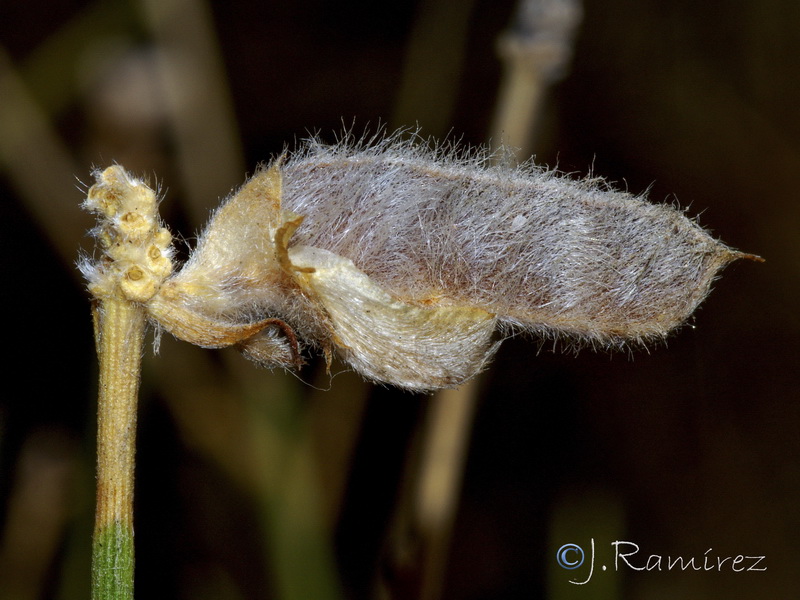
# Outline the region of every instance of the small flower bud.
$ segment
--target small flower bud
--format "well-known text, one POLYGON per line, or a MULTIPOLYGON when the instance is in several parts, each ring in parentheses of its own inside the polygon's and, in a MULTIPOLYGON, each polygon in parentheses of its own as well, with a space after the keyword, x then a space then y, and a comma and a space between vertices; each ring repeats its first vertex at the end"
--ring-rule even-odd
POLYGON ((155 194, 147 185, 131 176, 121 166, 115 165, 95 174, 96 182, 89 190, 84 206, 88 210, 99 214, 98 223, 94 233, 105 253, 104 259, 94 263, 83 259, 80 268, 90 283, 90 289, 95 296, 102 297, 117 294, 133 302, 146 302, 152 299, 160 285, 172 273, 172 261, 171 234, 160 224, 157 213, 157 199, 155 194))

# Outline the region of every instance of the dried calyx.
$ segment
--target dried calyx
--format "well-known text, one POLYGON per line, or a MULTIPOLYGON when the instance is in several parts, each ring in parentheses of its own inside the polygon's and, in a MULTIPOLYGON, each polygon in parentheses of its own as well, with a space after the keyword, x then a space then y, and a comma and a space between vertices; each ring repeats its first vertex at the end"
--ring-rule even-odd
POLYGON ((173 266, 172 260, 171 235, 160 223, 157 211, 157 199, 155 193, 142 182, 130 176, 121 166, 116 165, 95 173, 96 184, 91 187, 83 205, 85 209, 98 214, 98 226, 92 231, 105 255, 97 262, 82 261, 81 268, 89 283, 89 290, 98 299, 116 296, 135 302, 148 302, 154 297, 165 279, 171 274, 173 266))
POLYGON ((370 380, 420 391, 458 385, 481 370, 498 346, 493 332, 517 330, 604 347, 657 340, 687 320, 706 295, 718 271, 736 258, 761 259, 727 248, 676 209, 608 189, 592 181, 576 181, 530 166, 514 169, 490 166, 487 155, 456 155, 389 138, 373 145, 346 143, 330 147, 311 142, 299 152, 260 170, 216 211, 186 265, 173 275, 168 234, 153 215, 139 217, 138 207, 155 211, 154 192, 116 166, 99 173, 85 205, 102 216, 97 232, 108 258, 83 267, 95 295, 118 293, 145 306, 151 321, 180 338, 204 347, 238 346, 247 356, 266 366, 294 367, 302 363, 301 343, 321 350, 329 362, 334 353, 370 380))

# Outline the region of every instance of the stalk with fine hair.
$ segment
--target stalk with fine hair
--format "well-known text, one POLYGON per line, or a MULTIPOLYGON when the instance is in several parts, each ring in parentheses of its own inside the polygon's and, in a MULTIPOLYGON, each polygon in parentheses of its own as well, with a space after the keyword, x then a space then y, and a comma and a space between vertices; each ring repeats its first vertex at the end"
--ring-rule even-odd
POLYGON ((137 401, 143 340, 147 316, 142 303, 151 298, 172 269, 170 235, 161 225, 156 211, 157 201, 152 190, 116 165, 96 174, 96 184, 90 188, 83 207, 98 214, 98 226, 92 231, 104 256, 98 261, 82 261, 81 268, 90 281, 89 289, 96 301, 94 309, 96 342, 100 365, 100 379, 98 403, 98 446, 96 516, 92 555, 92 599, 97 600, 132 600, 134 580, 133 503, 137 401))
POLYGON ((133 499, 137 401, 141 355, 145 324, 145 314, 141 308, 125 300, 110 298, 102 301, 98 311, 98 351, 100 358, 100 383, 98 404, 97 475, 96 515, 92 555, 92 597, 96 600, 112 598, 133 598, 134 549, 133 544, 133 499))

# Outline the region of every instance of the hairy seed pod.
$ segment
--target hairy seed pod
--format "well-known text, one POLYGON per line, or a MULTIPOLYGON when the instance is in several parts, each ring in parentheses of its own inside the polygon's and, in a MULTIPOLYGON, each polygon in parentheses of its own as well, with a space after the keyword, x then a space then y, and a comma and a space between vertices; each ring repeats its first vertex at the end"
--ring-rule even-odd
POLYGON ((528 165, 517 168, 491 166, 487 154, 460 154, 391 138, 368 145, 346 141, 330 147, 311 141, 298 152, 260 170, 216 212, 187 264, 167 281, 148 305, 152 319, 176 336, 209 347, 238 344, 247 355, 264 364, 289 366, 300 363, 300 342, 322 349, 329 359, 335 353, 368 379, 414 390, 427 390, 458 385, 482 369, 497 347, 493 332, 516 330, 607 348, 656 340, 686 321, 708 292, 718 271, 733 260, 748 256, 723 245, 673 207, 653 204, 593 180, 578 181, 528 165))

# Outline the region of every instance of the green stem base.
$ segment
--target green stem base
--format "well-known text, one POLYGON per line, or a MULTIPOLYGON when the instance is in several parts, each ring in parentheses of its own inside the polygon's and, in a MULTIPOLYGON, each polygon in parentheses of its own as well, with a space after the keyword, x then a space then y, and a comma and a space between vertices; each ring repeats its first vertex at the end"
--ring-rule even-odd
POLYGON ((133 600, 133 574, 134 566, 133 535, 133 527, 115 523, 94 534, 93 544, 92 587, 92 599, 97 600, 133 600))

